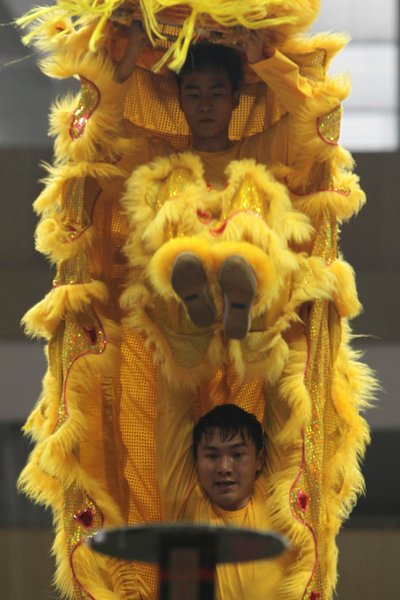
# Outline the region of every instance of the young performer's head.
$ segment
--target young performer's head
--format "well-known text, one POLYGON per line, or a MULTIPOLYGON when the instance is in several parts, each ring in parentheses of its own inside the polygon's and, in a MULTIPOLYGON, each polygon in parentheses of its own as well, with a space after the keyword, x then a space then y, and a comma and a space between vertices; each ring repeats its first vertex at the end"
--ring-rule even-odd
POLYGON ((213 504, 225 510, 237 510, 246 506, 254 491, 255 482, 264 464, 265 459, 264 446, 264 437, 262 428, 256 417, 237 406, 232 404, 225 404, 216 407, 200 419, 193 430, 193 449, 196 460, 199 483, 213 504))
POLYGON ((195 149, 207 151, 225 150, 230 144, 228 134, 230 122, 233 110, 238 106, 240 93, 239 88, 242 77, 242 68, 240 56, 233 50, 224 46, 206 43, 201 43, 191 46, 187 58, 180 72, 176 76, 179 92, 179 101, 192 135, 192 142, 195 149))

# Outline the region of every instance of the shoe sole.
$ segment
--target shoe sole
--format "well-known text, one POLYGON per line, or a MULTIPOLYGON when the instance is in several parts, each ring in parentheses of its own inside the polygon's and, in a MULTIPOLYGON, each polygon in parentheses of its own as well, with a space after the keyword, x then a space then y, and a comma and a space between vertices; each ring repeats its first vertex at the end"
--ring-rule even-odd
POLYGON ((232 256, 225 260, 221 267, 219 275, 219 282, 222 292, 224 302, 223 325, 225 335, 231 339, 241 340, 246 336, 250 328, 251 322, 250 311, 256 294, 257 286, 257 282, 253 271, 249 264, 240 256, 232 256))
POLYGON ((188 252, 184 252, 178 256, 173 265, 171 279, 171 284, 174 290, 184 304, 190 319, 193 323, 199 327, 208 327, 215 323, 215 308, 209 290, 207 275, 202 264, 196 255, 188 252))

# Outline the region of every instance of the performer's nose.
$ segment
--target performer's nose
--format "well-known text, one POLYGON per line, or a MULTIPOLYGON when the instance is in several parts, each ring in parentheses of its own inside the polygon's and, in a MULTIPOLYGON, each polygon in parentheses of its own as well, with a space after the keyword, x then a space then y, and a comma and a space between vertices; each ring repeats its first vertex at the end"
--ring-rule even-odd
POLYGON ((229 456, 221 456, 221 457, 218 464, 218 469, 220 473, 230 473, 232 470, 231 461, 229 456))
POLYGON ((203 101, 200 107, 200 111, 204 113, 206 113, 210 112, 212 108, 210 102, 206 101, 203 101))

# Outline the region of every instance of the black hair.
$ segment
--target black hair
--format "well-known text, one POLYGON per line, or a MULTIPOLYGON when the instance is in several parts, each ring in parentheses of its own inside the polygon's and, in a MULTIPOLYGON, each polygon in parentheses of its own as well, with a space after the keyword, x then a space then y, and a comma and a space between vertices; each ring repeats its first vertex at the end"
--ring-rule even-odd
POLYGON ((241 58, 237 52, 229 47, 217 44, 213 44, 208 42, 199 42, 190 46, 184 65, 179 72, 175 74, 176 79, 179 90, 181 89, 183 78, 190 73, 201 70, 206 67, 211 67, 220 71, 225 71, 231 84, 232 92, 236 92, 239 88, 243 77, 243 71, 241 58))
POLYGON ((200 442, 203 437, 210 439, 215 429, 219 429, 223 441, 232 439, 239 433, 243 440, 249 439, 254 442, 257 454, 264 448, 264 435, 261 425, 255 416, 236 405, 228 403, 219 405, 201 417, 193 429, 193 450, 195 458, 197 458, 197 452, 200 442))

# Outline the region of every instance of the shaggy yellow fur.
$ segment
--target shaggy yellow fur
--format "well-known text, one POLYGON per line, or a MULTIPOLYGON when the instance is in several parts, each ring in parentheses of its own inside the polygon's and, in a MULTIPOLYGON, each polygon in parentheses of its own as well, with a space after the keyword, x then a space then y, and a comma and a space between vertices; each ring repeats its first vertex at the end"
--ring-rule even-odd
MULTIPOLYGON (((65 402, 68 410, 68 419, 57 425, 60 403, 58 383, 51 371, 46 375, 42 398, 35 414, 25 426, 25 431, 33 434, 38 441, 28 464, 21 474, 19 481, 20 488, 37 501, 53 507, 57 534, 53 550, 57 560, 57 568, 56 579, 59 586, 70 596, 73 592, 64 530, 65 520, 68 516, 64 511, 64 491, 72 488, 80 490, 90 498, 95 498, 97 508, 103 516, 105 525, 112 526, 123 524, 123 520, 114 499, 106 492, 101 480, 101 463, 97 472, 92 468, 92 473, 78 462, 79 448, 86 445, 100 457, 103 451, 98 435, 96 418, 91 403, 96 400, 101 403, 102 392, 100 385, 101 380, 111 382, 118 366, 118 353, 116 345, 119 338, 119 330, 102 315, 101 320, 107 334, 107 347, 103 354, 98 355, 89 353, 74 362, 68 373, 65 402), (43 423, 39 437, 37 420, 39 414, 46 416, 46 432, 43 423)), ((119 598, 118 594, 110 589, 105 589, 102 582, 106 581, 107 564, 108 559, 98 556, 81 547, 74 556, 74 571, 80 583, 84 588, 105 598, 119 598)))
MULTIPOLYGON (((94 554, 82 545, 74 546, 75 513, 93 503, 98 527, 103 516, 106 527, 125 523, 125 504, 134 502, 125 480, 125 455, 114 452, 120 433, 119 415, 121 344, 121 307, 125 324, 145 337, 145 349, 170 384, 194 391, 232 365, 239 383, 256 378, 265 388, 265 427, 267 438, 269 496, 274 528, 288 536, 293 548, 282 585, 273 600, 308 600, 311 588, 330 600, 336 579, 337 551, 334 538, 364 486, 358 465, 370 436, 361 412, 371 400, 376 386, 373 375, 349 346, 351 338, 346 319, 360 312, 352 268, 336 256, 334 234, 324 240, 322 229, 329 222, 330 230, 359 211, 365 200, 349 154, 338 145, 328 144, 318 133, 319 118, 337 108, 350 91, 346 78, 310 80, 312 99, 293 119, 288 151, 292 159, 290 166, 274 162, 268 170, 251 160, 233 161, 226 171, 228 186, 222 191, 207 189, 201 160, 189 152, 164 157, 130 174, 130 160, 137 149, 123 122, 123 105, 128 86, 114 83, 114 64, 107 52, 107 20, 122 1, 60 0, 55 7, 35 9, 19 22, 22 26, 39 20, 27 37, 52 54, 40 65, 48 76, 60 78, 80 76, 90 91, 91 113, 81 135, 70 136, 75 110, 82 106, 83 94, 59 100, 52 109, 50 133, 55 137, 55 166, 48 166, 44 189, 34 206, 41 219, 37 232, 36 246, 62 271, 67 260, 89 265, 81 281, 57 286, 23 318, 28 333, 48 338, 49 369, 44 379, 42 396, 24 428, 37 444, 20 478, 20 486, 31 498, 53 508, 56 535, 53 549, 57 562, 56 585, 69 597, 81 598, 85 591, 97 600, 138 600, 143 594, 136 568, 94 554), (258 297, 252 309, 254 327, 242 341, 228 341, 223 337, 221 292, 218 288, 218 271, 223 260, 234 253, 243 256, 253 268, 258 282, 258 297), (205 265, 217 311, 216 325, 203 331, 191 324, 170 286, 171 266, 181 251, 195 252, 205 265), (99 185, 99 196, 77 224, 68 194, 71 182, 91 179, 99 185), (322 440, 318 450, 323 468, 318 486, 307 468, 312 458, 307 433, 314 420, 316 407, 329 416, 322 425, 322 440), (301 483, 303 491, 319 494, 319 513, 300 512, 295 500, 301 483), (129 177, 121 204, 130 227, 124 251, 130 271, 125 280, 126 267, 119 255, 126 233, 115 201, 123 181, 129 177), (77 346, 71 355, 65 331, 76 322, 81 323, 78 339, 87 339, 84 353, 77 346), (250 181, 258 204, 250 210, 240 203, 243 189, 250 181), (104 347, 92 343, 94 309, 104 336, 104 347), (326 391, 313 379, 320 364, 327 367, 326 391), (113 240, 108 254, 103 251, 103 234, 113 240), (209 223, 198 218, 208 213, 209 223), (311 578, 318 560, 319 571, 311 578), (73 239, 74 226, 80 233, 73 239)), ((187 19, 179 37, 164 56, 176 69, 182 62, 200 13, 205 12, 219 24, 263 26, 258 8, 281 36, 280 49, 292 57, 320 50, 326 67, 347 42, 344 36, 321 35, 308 39, 290 34, 307 26, 319 10, 317 0, 294 2, 255 0, 249 3, 189 0, 187 19)), ((154 40, 159 34, 159 9, 179 6, 175 1, 141 2, 147 32, 154 40)), ((144 436, 153 436, 154 422, 149 418, 144 436)), ((151 472, 153 457, 147 456, 143 460, 151 472)), ((142 373, 134 385, 144 385, 142 373)), ((93 531, 82 532, 82 542, 93 531)), ((154 506, 158 502, 154 483, 154 506)), ((128 397, 135 411, 135 398, 128 397)))
MULTIPOLYGON (((292 34, 309 26, 319 12, 319 0, 299 0, 292 2, 285 0, 251 0, 245 4, 234 0, 226 0, 222 5, 208 0, 186 0, 185 5, 186 9, 184 18, 179 10, 181 3, 176 0, 143 0, 140 5, 143 20, 147 33, 154 44, 156 38, 162 38, 160 12, 164 9, 178 9, 180 32, 178 36, 157 66, 157 70, 169 60, 170 69, 179 70, 185 60, 190 42, 197 33, 196 29, 204 27, 204 15, 216 22, 216 26, 231 27, 239 26, 247 28, 272 28, 284 35, 292 34)), ((27 44, 37 38, 42 39, 47 33, 59 32, 60 26, 65 24, 65 17, 73 17, 77 26, 87 22, 89 15, 94 24, 89 40, 91 50, 95 49, 102 37, 108 21, 112 16, 113 11, 126 4, 125 0, 105 0, 100 3, 94 1, 86 2, 79 0, 58 0, 57 6, 35 8, 17 20, 17 24, 23 28, 34 23, 32 30, 22 39, 27 44)), ((67 24, 66 29, 69 34, 70 30, 67 24)), ((171 12, 167 22, 171 19, 171 12)))
POLYGON ((26 333, 32 336, 51 338, 60 322, 68 312, 84 312, 86 307, 89 307, 94 300, 106 305, 108 298, 108 291, 104 283, 97 281, 84 284, 64 285, 53 289, 48 293, 44 299, 30 309, 24 316, 22 320, 26 333))
POLYGON ((334 295, 335 303, 341 317, 346 318, 352 318, 358 315, 361 309, 361 305, 358 299, 356 287, 354 270, 352 268, 348 263, 340 260, 335 260, 330 266, 330 271, 334 274, 336 283, 336 289, 334 295))
POLYGON ((170 281, 174 262, 180 253, 189 252, 195 254, 199 259, 208 273, 213 274, 215 271, 215 266, 213 258, 212 249, 208 241, 203 238, 190 238, 180 237, 167 242, 152 258, 149 264, 149 278, 155 290, 162 296, 168 299, 175 296, 170 281))

